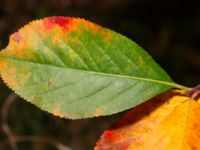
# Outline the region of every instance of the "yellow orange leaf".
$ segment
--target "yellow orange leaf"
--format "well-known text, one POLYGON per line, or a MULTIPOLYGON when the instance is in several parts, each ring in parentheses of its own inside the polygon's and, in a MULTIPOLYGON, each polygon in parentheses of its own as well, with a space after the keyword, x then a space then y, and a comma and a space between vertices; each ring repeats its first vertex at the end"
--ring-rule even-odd
POLYGON ((181 91, 176 91, 172 90, 158 96, 152 99, 133 109, 124 116, 118 121, 108 130, 104 132, 100 139, 97 143, 95 150, 200 150, 200 99, 195 101, 196 100, 189 99, 189 97, 183 96, 181 95, 181 91))

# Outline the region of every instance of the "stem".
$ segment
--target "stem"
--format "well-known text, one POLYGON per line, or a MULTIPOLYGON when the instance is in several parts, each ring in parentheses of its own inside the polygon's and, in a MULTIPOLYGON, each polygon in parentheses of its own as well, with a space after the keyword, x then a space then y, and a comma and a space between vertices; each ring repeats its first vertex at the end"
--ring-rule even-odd
POLYGON ((171 83, 171 85, 179 89, 187 91, 191 90, 193 88, 188 87, 175 83, 171 83))
POLYGON ((191 89, 185 92, 184 95, 185 95, 191 98, 192 99, 198 99, 200 96, 200 84, 191 89))

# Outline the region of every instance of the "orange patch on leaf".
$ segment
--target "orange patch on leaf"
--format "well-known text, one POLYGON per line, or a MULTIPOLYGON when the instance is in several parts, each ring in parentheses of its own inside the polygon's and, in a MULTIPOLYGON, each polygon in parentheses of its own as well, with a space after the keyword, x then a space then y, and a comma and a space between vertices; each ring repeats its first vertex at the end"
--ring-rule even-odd
POLYGON ((112 38, 112 36, 109 32, 103 31, 99 33, 102 34, 107 40, 111 40, 112 38))
POLYGON ((14 87, 12 86, 16 87, 17 86, 16 81, 13 77, 11 77, 7 76, 9 77, 4 77, 5 82, 9 85, 8 86, 14 87))
POLYGON ((54 23, 53 19, 49 18, 45 18, 43 19, 44 27, 44 31, 48 31, 53 27, 55 23, 54 23))
POLYGON ((0 61, 0 67, 2 68, 6 68, 8 66, 7 62, 3 61, 0 61))
POLYGON ((16 49, 17 56, 22 56, 23 54, 23 50, 21 48, 17 48, 19 49, 16 49))
POLYGON ((59 108, 55 108, 53 111, 53 114, 56 116, 60 116, 61 114, 60 109, 59 108))

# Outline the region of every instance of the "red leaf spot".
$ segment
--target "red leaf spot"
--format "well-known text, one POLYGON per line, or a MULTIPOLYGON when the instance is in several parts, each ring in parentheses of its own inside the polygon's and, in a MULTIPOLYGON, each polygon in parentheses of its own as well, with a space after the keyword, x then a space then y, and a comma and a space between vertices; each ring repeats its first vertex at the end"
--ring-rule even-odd
POLYGON ((115 136, 113 132, 111 131, 105 131, 104 136, 105 138, 111 141, 113 141, 115 138, 115 136))
POLYGON ((20 32, 17 32, 13 34, 13 37, 14 41, 18 42, 19 43, 20 42, 22 38, 20 34, 18 33, 20 32))
POLYGON ((60 27, 66 28, 69 23, 71 19, 66 17, 55 17, 55 23, 58 23, 60 27))
POLYGON ((62 28, 68 31, 72 31, 74 25, 73 23, 73 19, 68 17, 50 17, 45 19, 44 20, 46 29, 50 29, 56 24, 57 24, 62 28))
POLYGON ((50 18, 46 18, 43 20, 44 24, 44 30, 48 31, 49 30, 53 27, 55 23, 53 18, 51 16, 50 18))

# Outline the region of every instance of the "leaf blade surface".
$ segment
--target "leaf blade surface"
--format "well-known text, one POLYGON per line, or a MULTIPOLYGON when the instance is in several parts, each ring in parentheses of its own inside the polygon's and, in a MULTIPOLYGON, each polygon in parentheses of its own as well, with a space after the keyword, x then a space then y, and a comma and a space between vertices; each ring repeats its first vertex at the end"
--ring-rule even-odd
POLYGON ((108 115, 131 108, 145 101, 159 93, 163 92, 174 87, 178 87, 158 64, 140 47, 136 43, 121 35, 108 29, 99 26, 83 19, 62 17, 50 17, 42 20, 34 21, 27 25, 18 32, 11 35, 9 44, 6 49, 0 52, 0 72, 3 79, 14 91, 27 100, 45 110, 59 116, 69 118, 83 118, 104 115, 108 115))
POLYGON ((199 121, 200 111, 200 99, 197 101, 187 98, 189 97, 182 96, 180 91, 169 91, 164 93, 137 107, 136 107, 126 114, 113 125, 109 130, 105 131, 97 143, 95 150, 112 150, 116 149, 121 150, 125 150, 140 149, 147 150, 151 149, 158 150, 169 150, 173 149, 180 150, 185 150, 200 149, 200 143, 198 142, 200 139, 200 125, 199 121))

